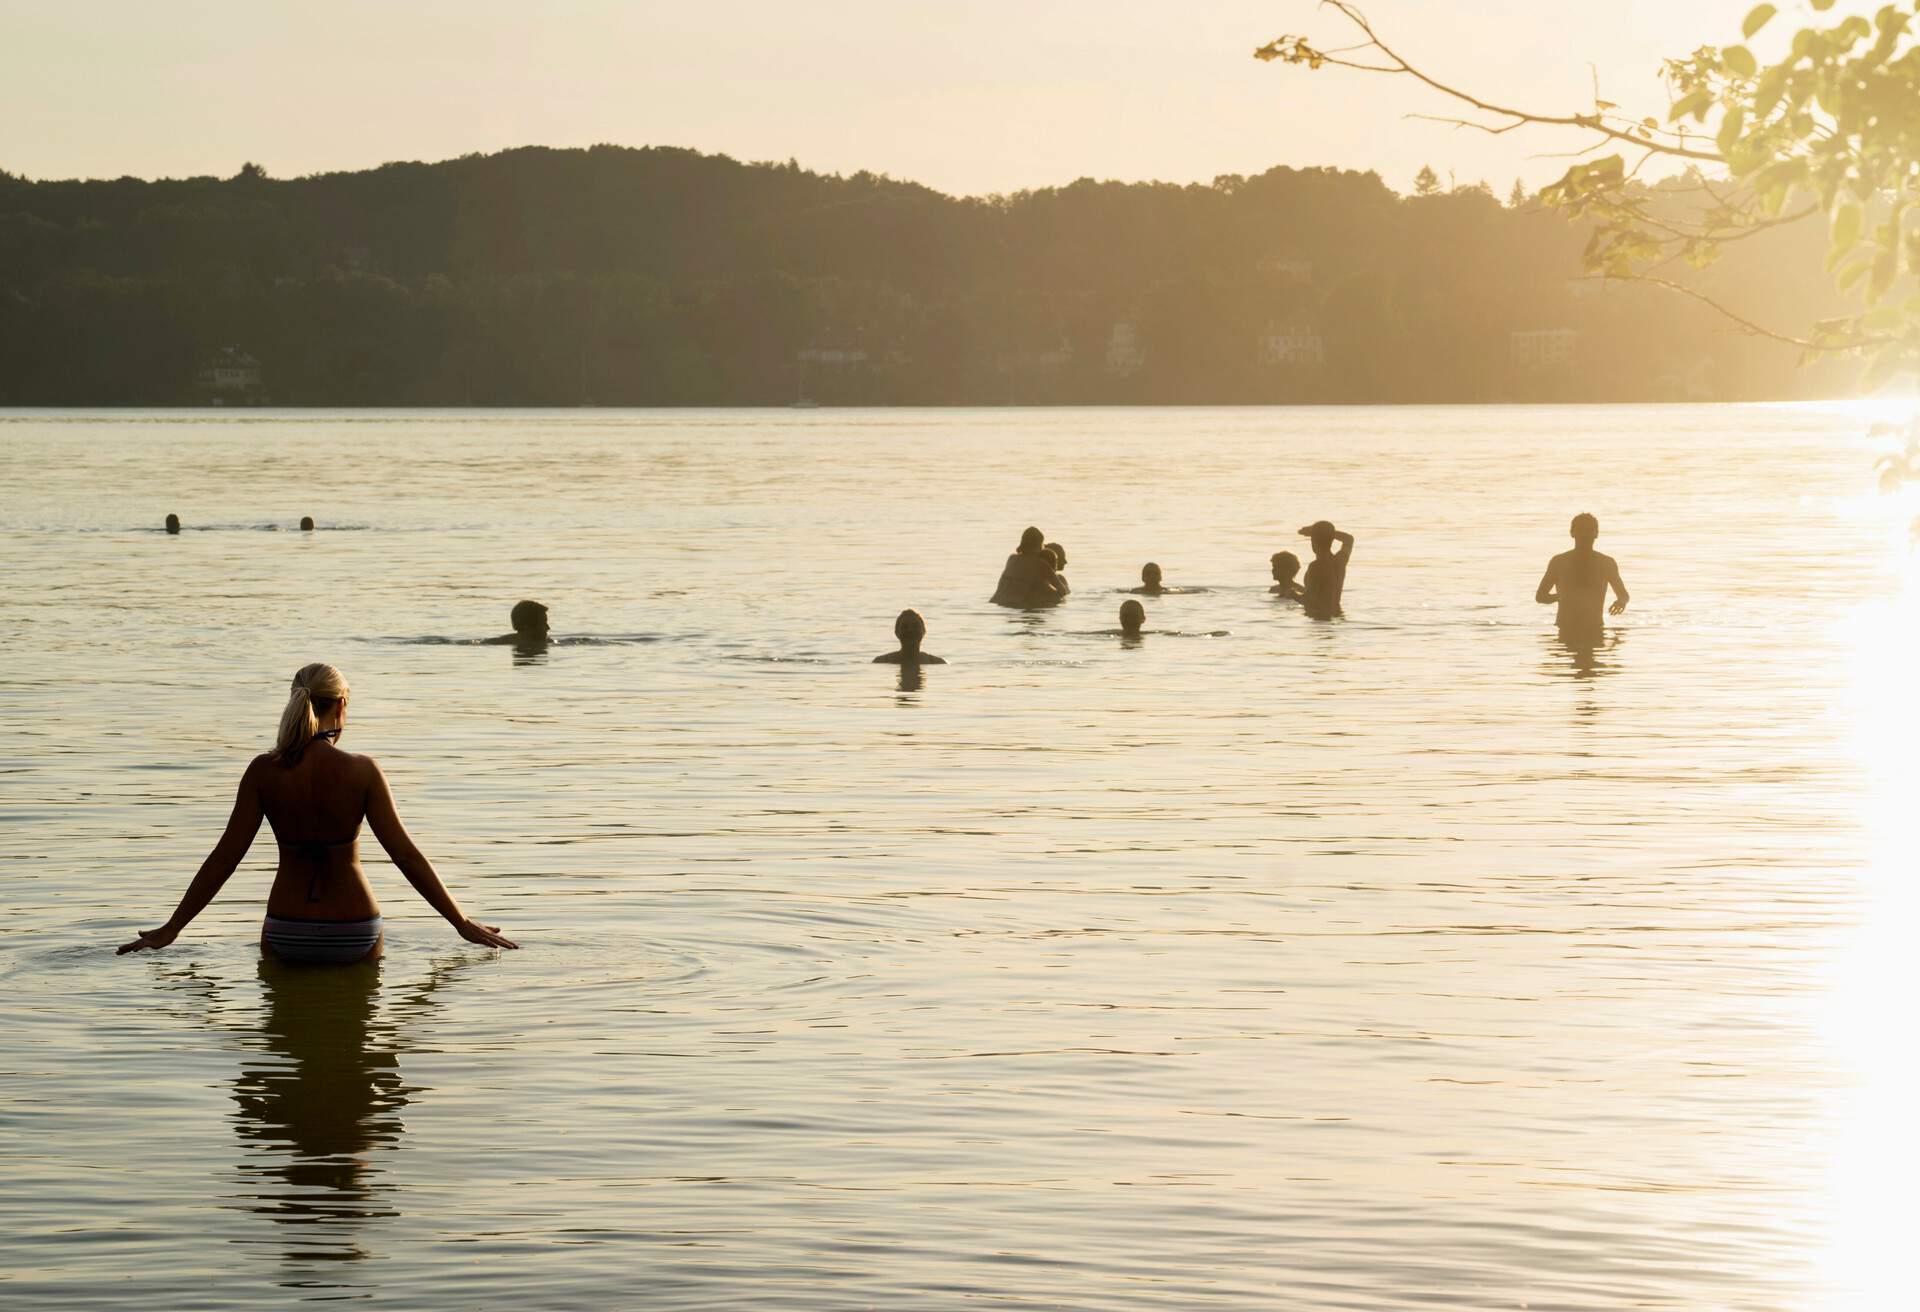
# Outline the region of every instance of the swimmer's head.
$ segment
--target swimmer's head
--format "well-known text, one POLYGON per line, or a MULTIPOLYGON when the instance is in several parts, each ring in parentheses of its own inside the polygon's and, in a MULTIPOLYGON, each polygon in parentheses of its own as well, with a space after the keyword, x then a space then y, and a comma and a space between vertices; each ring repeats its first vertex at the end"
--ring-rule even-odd
POLYGON ((1300 570, 1300 561, 1294 553, 1283 550, 1273 554, 1271 558, 1272 577, 1277 581, 1284 582, 1291 580, 1300 570))
POLYGON ((1067 564, 1067 555, 1061 544, 1049 542, 1044 544, 1044 551, 1053 558, 1056 570, 1064 569, 1067 564))
POLYGON ((1128 600, 1121 605, 1119 615, 1120 624, 1123 632, 1129 635, 1139 635, 1146 617, 1144 606, 1138 600, 1128 600))
POLYGON ((1044 534, 1039 528, 1031 526, 1024 530, 1020 538, 1019 549, 1021 553, 1030 554, 1042 551, 1044 544, 1044 534))
POLYGON ((1570 534, 1578 546, 1589 547, 1597 537, 1599 530, 1597 518, 1591 514, 1583 512, 1573 518, 1570 525, 1570 534))
POLYGON ((179 534, 181 526, 179 518, 175 513, 168 513, 165 518, 164 524, 165 530, 168 534, 179 534))
POLYGON ((325 663, 313 663, 303 667, 293 676, 288 701, 281 719, 272 756, 283 764, 291 765, 297 762, 319 732, 323 720, 333 721, 332 728, 344 723, 346 702, 350 691, 344 676, 337 668, 325 663))
POLYGON ((1142 584, 1150 588, 1159 588, 1162 582, 1163 574, 1161 567, 1157 563, 1149 562, 1142 567, 1141 574, 1142 584))
POLYGON ((1316 555, 1325 555, 1330 551, 1334 540, 1335 528, 1331 521, 1322 520, 1316 522, 1309 527, 1309 540, 1316 555))
POLYGON ((306 516, 301 519, 299 527, 303 531, 313 531, 315 527, 315 522, 311 516, 306 516))
POLYGON ((917 610, 909 608, 902 611, 895 621, 894 632, 902 647, 916 649, 924 639, 926 632, 926 623, 923 616, 917 610))
POLYGON ((516 635, 531 638, 545 638, 548 633, 548 608, 533 600, 522 600, 513 607, 510 613, 511 624, 516 635))

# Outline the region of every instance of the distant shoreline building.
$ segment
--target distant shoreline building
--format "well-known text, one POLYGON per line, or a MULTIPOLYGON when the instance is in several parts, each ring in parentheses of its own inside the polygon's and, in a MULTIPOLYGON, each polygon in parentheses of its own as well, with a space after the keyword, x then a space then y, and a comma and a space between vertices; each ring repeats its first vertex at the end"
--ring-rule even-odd
POLYGON ((1129 319, 1113 323, 1105 353, 1105 369, 1110 374, 1123 377, 1132 375, 1144 367, 1147 356, 1145 344, 1135 323, 1129 319))
POLYGON ((1570 368, 1575 362, 1580 334, 1578 330, 1567 328, 1513 331, 1509 335, 1510 361, 1517 367, 1529 371, 1570 368))
POLYGON ((211 405, 267 405, 269 400, 262 366, 258 359, 236 346, 225 346, 210 351, 203 358, 195 379, 196 391, 200 399, 211 405))
POLYGON ((1268 365, 1322 367, 1325 363, 1324 340, 1319 331, 1311 326, 1291 325, 1277 329, 1270 325, 1260 339, 1261 360, 1268 365))

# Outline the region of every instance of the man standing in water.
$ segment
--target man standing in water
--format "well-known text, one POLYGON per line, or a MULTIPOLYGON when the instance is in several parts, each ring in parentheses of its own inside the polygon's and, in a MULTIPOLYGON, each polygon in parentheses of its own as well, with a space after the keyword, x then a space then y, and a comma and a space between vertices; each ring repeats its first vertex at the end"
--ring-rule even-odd
POLYGON ((1609 585, 1617 598, 1606 612, 1617 616, 1625 610, 1629 599, 1614 559, 1592 548, 1600 527, 1594 515, 1582 512, 1572 519, 1569 532, 1576 544, 1573 549, 1552 557, 1536 592, 1536 601, 1542 604, 1557 603, 1558 634, 1570 645, 1590 647, 1598 643, 1604 632, 1603 610, 1609 585))
POLYGON ((1340 615, 1344 580, 1354 543, 1353 535, 1336 529, 1330 521, 1322 520, 1299 530, 1300 535, 1309 538, 1315 556, 1305 571, 1302 605, 1305 614, 1313 619, 1330 620, 1340 615), (1337 542, 1340 548, 1337 554, 1333 549, 1337 542))

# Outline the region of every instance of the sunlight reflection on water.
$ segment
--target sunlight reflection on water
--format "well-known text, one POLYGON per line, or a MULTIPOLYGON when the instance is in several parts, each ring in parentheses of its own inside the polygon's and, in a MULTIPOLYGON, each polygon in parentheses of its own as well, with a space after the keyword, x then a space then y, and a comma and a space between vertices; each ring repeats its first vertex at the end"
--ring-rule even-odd
POLYGON ((1875 497, 1863 413, 1839 407, 1520 409, 0 416, 0 613, 13 640, 0 672, 8 936, 0 940, 0 1296, 47 1309, 106 1304, 135 1282, 154 1306, 254 1307, 291 1298, 376 1298, 406 1307, 797 1306, 1770 1308, 1886 1305, 1903 1268, 1913 1075, 1900 1008, 1913 996, 1914 602, 1900 499, 1875 497), (348 745, 382 759, 409 824, 466 904, 528 945, 496 959, 460 945, 379 862, 391 953, 376 969, 320 976, 261 968, 252 949, 272 851, 264 838, 221 899, 164 955, 115 960, 110 945, 163 916, 219 829, 240 765, 268 740, 288 673, 316 657, 341 663, 356 687, 348 745), (1635 601, 1593 654, 1559 645, 1531 591, 1574 510, 1597 512, 1635 601), (1266 557, 1323 514, 1358 534, 1345 622, 1314 626, 1269 598, 1266 557), (1020 527, 1036 520, 1070 549, 1075 597, 1054 615, 1009 615, 983 600, 1020 527), (870 664, 903 605, 925 611, 943 666, 912 682, 870 664), (1144 641, 1111 635, 1120 595, 1148 558, 1204 593, 1151 599, 1144 641), (540 651, 484 646, 522 595, 550 604, 558 642, 540 651))

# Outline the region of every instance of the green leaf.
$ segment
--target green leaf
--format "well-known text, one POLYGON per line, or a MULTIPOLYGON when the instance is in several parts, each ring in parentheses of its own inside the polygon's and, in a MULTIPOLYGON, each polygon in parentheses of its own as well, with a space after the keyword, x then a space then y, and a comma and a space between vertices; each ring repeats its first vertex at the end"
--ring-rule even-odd
POLYGON ((1823 12, 1831 8, 1836 0, 1810 0, 1811 8, 1816 11, 1823 12))
POLYGON ((1744 125, 1744 111, 1736 106, 1727 112, 1724 116, 1716 138, 1717 145, 1723 154, 1730 152, 1741 136, 1744 125))
POLYGON ((1669 122, 1677 121, 1689 115, 1703 119, 1706 110, 1713 102, 1712 92, 1703 89, 1692 92, 1673 104, 1669 113, 1669 122))
POLYGON ((1835 214, 1831 231, 1831 247, 1837 251, 1850 249, 1858 240, 1862 224, 1862 212, 1856 204, 1842 204, 1835 214))
POLYGON ((1764 3, 1757 6, 1748 13, 1742 25, 1743 37, 1750 39, 1768 23, 1777 12, 1776 5, 1764 3))
POLYGON ((1746 47, 1737 45, 1729 47, 1722 51, 1722 63, 1727 70, 1739 77, 1750 78, 1757 72, 1757 62, 1754 56, 1746 47))

